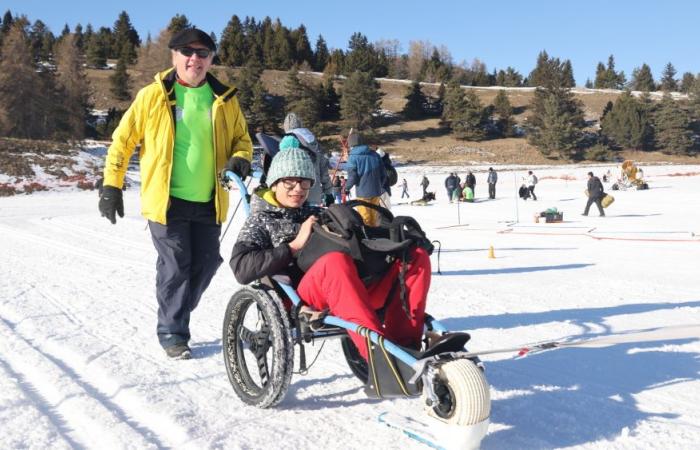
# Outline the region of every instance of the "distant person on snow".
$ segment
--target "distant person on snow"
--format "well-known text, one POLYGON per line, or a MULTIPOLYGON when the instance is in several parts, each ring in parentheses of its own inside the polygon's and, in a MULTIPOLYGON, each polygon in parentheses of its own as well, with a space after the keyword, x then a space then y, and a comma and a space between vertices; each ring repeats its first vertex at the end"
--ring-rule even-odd
POLYGON ((595 203, 599 211, 601 217, 605 216, 605 214, 601 202, 605 195, 604 189, 602 183, 598 177, 594 176, 593 172, 588 172, 588 180, 587 184, 588 200, 584 211, 583 216, 587 216, 590 208, 593 203, 595 203))
POLYGON ((404 178, 401 185, 402 189, 401 199, 405 198, 404 197, 408 198, 410 197, 408 191, 408 184, 406 179, 404 178))
POLYGON ((314 164, 316 177, 314 185, 309 193, 308 200, 310 204, 318 206, 333 203, 333 197, 332 186, 329 174, 329 159, 324 155, 319 143, 312 132, 307 128, 304 127, 301 120, 296 113, 290 111, 285 118, 283 125, 285 134, 292 135, 299 140, 302 149, 308 151, 311 159, 314 164))
POLYGON ((455 173, 451 173, 445 180, 445 186, 447 193, 448 199, 450 203, 453 201, 454 191, 459 189, 459 179, 455 173))
POLYGON ((426 174, 424 174, 420 183, 420 185, 422 189, 423 194, 423 198, 425 198, 427 193, 427 186, 428 188, 430 182, 426 174))
POLYGON ((173 67, 156 75, 154 82, 140 90, 115 131, 105 162, 103 191, 99 201, 99 212, 112 223, 116 224, 116 215, 124 216, 122 187, 129 160, 136 147, 140 142, 141 202, 142 214, 147 220, 152 239, 158 255, 156 266, 156 295, 158 303, 157 336, 167 356, 176 359, 190 359, 190 316, 221 263, 219 240, 221 225, 227 216, 229 198, 215 176, 228 169, 243 178, 249 175, 252 145, 247 126, 233 87, 225 85, 209 73, 217 46, 208 34, 196 28, 187 28, 173 35, 169 43, 173 67))
POLYGON ((538 179, 536 175, 535 176, 531 170, 529 171, 528 172, 528 176, 526 180, 528 190, 534 201, 537 201, 537 198, 534 191, 535 191, 535 187, 538 182, 538 179))
MULTIPOLYGON (((352 130, 347 139, 347 145, 351 149, 346 166, 348 177, 345 189, 346 194, 355 186, 355 198, 375 205, 380 205, 380 196, 384 193, 387 180, 387 174, 382 159, 378 154, 363 143, 363 139, 359 132, 352 130)), ((379 225, 379 216, 377 210, 359 205, 357 209, 366 225, 375 226, 379 225)))
POLYGON ((476 179, 472 171, 468 171, 468 173, 465 179, 465 183, 466 187, 469 187, 472 191, 473 196, 475 197, 475 189, 476 179))
MULTIPOLYGON (((309 238, 319 210, 308 205, 305 201, 314 179, 314 169, 308 155, 299 149, 295 139, 289 135, 282 140, 279 153, 273 158, 268 174, 269 189, 255 191, 251 199, 251 214, 245 221, 232 252, 230 264, 237 281, 243 285, 265 276, 286 275, 304 303, 320 311, 324 311, 372 330, 405 347, 420 349, 424 323, 426 300, 431 278, 431 264, 428 252, 419 247, 410 250, 408 263, 403 270, 401 261, 397 259, 380 279, 365 286, 350 255, 339 251, 329 252, 321 256, 305 273, 298 267, 296 257, 309 238), (400 289, 392 288, 401 275, 405 281, 408 318, 400 297, 400 289), (383 308, 383 326, 376 312, 383 308)), ((367 361, 368 351, 366 338, 349 331, 349 336, 363 358, 367 361)))
POLYGON ((491 199, 495 199, 496 195, 496 185, 498 178, 497 172, 491 167, 490 166, 488 174, 487 179, 489 194, 489 198, 491 199))

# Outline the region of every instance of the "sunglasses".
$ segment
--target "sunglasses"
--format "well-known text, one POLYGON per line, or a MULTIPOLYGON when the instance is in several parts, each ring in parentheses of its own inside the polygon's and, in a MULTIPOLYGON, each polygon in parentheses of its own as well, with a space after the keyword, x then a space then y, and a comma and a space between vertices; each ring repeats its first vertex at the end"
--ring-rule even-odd
POLYGON ((204 59, 208 57, 212 52, 211 50, 207 49, 187 47, 182 47, 177 49, 177 51, 186 57, 190 57, 195 54, 200 58, 204 59))
POLYGON ((312 184, 312 180, 304 178, 287 178, 280 180, 282 184, 285 189, 290 190, 294 189, 298 185, 304 190, 309 190, 312 184))

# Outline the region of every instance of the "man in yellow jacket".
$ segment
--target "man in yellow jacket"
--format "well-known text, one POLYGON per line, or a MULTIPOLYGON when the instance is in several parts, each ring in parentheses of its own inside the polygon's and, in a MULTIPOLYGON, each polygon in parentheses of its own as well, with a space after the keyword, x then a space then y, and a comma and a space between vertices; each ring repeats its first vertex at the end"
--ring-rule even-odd
POLYGON ((216 178, 223 170, 231 170, 244 178, 249 174, 253 147, 236 95, 236 89, 225 85, 208 73, 216 50, 215 44, 208 34, 196 28, 189 28, 175 34, 169 43, 174 67, 156 75, 154 82, 140 90, 115 131, 105 164, 103 189, 99 202, 99 210, 111 223, 116 224, 116 215, 124 216, 122 188, 129 160, 136 147, 140 143, 141 204, 142 214, 147 220, 157 254, 156 294, 159 305, 157 331, 159 342, 169 357, 179 359, 191 358, 189 322, 190 316, 222 261, 219 250, 220 225, 227 218, 228 196, 216 178))

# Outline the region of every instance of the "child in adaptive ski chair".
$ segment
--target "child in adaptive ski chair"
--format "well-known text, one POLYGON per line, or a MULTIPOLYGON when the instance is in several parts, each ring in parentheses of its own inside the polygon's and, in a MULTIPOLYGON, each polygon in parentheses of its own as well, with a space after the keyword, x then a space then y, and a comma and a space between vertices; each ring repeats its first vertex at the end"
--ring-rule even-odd
MULTIPOLYGON (((255 192, 250 200, 251 212, 241 230, 233 250, 230 265, 239 283, 246 284, 267 276, 287 276, 304 304, 361 326, 356 332, 347 332, 369 369, 367 394, 381 397, 415 395, 421 392, 418 383, 411 385, 407 381, 413 374, 411 368, 394 360, 381 343, 377 345, 370 343, 369 331, 373 331, 420 357, 425 318, 426 299, 431 279, 431 266, 428 251, 419 247, 406 248, 408 255, 405 266, 398 260, 391 264, 383 275, 365 285, 352 256, 340 251, 332 251, 321 256, 303 272, 296 259, 310 238, 320 209, 308 206, 306 200, 314 179, 313 166, 309 157, 300 149, 298 140, 288 135, 280 143, 280 151, 272 160, 266 178, 269 187, 255 192), (382 310, 383 321, 378 317, 377 310, 382 310), (403 285, 397 285, 400 277, 403 285)), ((436 338, 438 350, 460 351, 470 336, 465 333, 455 333, 436 338)))

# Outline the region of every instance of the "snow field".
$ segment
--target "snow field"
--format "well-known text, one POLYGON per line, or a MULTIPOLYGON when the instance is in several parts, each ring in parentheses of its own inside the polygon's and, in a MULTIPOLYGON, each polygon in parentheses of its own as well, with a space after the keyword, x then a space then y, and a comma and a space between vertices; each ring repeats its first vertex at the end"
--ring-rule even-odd
MULTIPOLYGON (((125 191, 126 217, 113 226, 98 215, 95 192, 46 192, 0 199, 0 412, 1 448, 421 448, 416 444, 377 423, 376 416, 383 411, 421 414, 416 400, 369 401, 346 366, 337 341, 328 341, 307 376, 295 375, 286 398, 277 409, 263 411, 243 405, 228 383, 221 353, 221 326, 226 303, 237 286, 226 263, 243 217, 240 210, 222 243, 223 264, 192 317, 193 361, 167 361, 155 338, 155 252, 140 214, 137 188, 125 191)), ((478 351, 550 339, 590 337, 601 334, 700 322, 700 211, 698 166, 644 166, 650 191, 608 191, 617 199, 600 219, 595 208, 583 218, 585 174, 590 169, 600 176, 609 166, 538 167, 537 202, 514 199, 523 171, 500 167, 496 200, 487 201, 486 167, 471 167, 477 174, 476 204, 448 204, 443 179, 454 170, 463 179, 467 168, 399 167, 399 180, 406 177, 413 200, 420 196, 419 179, 426 171, 438 200, 425 208, 401 203, 399 189, 394 188, 394 213, 416 216, 430 238, 441 241, 440 271, 437 275, 437 253, 432 258, 434 275, 427 309, 452 329, 471 332, 470 350, 478 351), (550 207, 565 211, 563 224, 534 223, 534 214, 550 207), (488 259, 488 247, 493 246, 496 259, 488 259)), ((492 388, 492 424, 481 448, 695 448, 700 440, 700 339, 690 339, 594 349, 564 349, 515 359, 509 354, 487 356, 487 376, 492 388)), ((320 346, 307 347, 307 360, 312 360, 320 346)), ((238 200, 234 191, 231 212, 238 200)))

